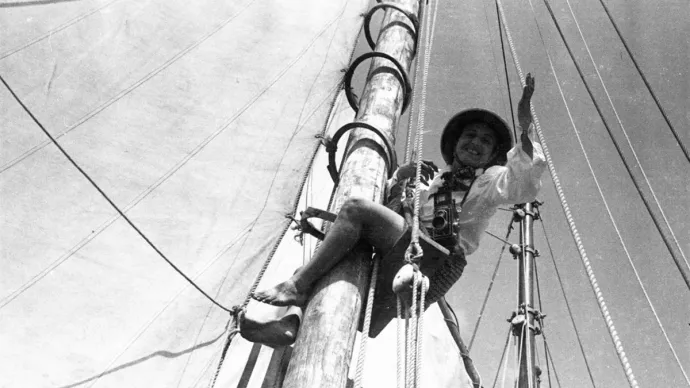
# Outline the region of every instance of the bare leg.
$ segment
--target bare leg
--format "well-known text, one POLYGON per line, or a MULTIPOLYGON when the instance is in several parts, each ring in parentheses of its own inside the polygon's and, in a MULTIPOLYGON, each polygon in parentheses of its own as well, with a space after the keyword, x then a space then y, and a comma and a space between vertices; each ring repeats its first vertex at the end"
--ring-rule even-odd
POLYGON ((391 249, 406 230, 406 225, 403 217, 384 206, 371 201, 355 198, 351 198, 344 203, 334 223, 313 259, 300 269, 288 280, 264 291, 257 292, 252 296, 259 301, 278 306, 294 305, 303 307, 306 303, 309 291, 316 281, 324 275, 348 253, 360 239, 366 241, 379 251, 386 252, 391 249))
POLYGON ((240 333, 242 337, 251 342, 260 343, 272 347, 279 347, 291 345, 295 341, 302 315, 301 307, 292 306, 287 309, 287 311, 280 319, 274 318, 262 319, 257 316, 247 315, 243 313, 239 316, 240 322, 240 333))

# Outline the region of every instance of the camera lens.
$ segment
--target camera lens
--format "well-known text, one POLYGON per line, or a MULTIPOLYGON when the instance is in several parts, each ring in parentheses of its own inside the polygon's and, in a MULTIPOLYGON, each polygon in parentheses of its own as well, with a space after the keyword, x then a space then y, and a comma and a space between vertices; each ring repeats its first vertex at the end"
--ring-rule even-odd
POLYGON ((434 215, 434 217, 432 221, 432 226, 437 230, 445 228, 448 224, 448 216, 446 212, 447 211, 436 211, 434 215))

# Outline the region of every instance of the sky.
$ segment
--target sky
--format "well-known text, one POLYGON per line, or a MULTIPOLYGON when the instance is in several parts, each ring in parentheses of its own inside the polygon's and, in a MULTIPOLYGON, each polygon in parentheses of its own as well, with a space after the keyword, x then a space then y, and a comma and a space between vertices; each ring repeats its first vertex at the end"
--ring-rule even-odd
MULTIPOLYGON (((337 83, 341 75, 339 63, 317 62, 322 55, 347 56, 332 39, 348 39, 320 26, 323 15, 338 15, 340 5, 315 2, 309 10, 297 10, 282 3, 200 1, 193 7, 182 1, 114 1, 0 2, 0 14, 11 28, 3 29, 0 71, 52 132, 76 129, 62 140, 117 203, 130 203, 132 215, 177 263, 225 301, 237 299, 251 283, 243 273, 259 270, 243 246, 254 247, 264 254, 291 199, 265 207, 255 194, 295 190, 292 177, 269 187, 242 168, 241 151, 258 153, 252 146, 275 147, 257 168, 269 178, 282 163, 279 136, 293 136, 300 151, 286 157, 298 159, 311 149, 314 135, 292 130, 305 122, 320 129, 327 109, 313 108, 323 97, 316 81, 337 83), (285 112, 301 110, 306 116, 287 118, 285 112), (254 199, 257 208, 241 206, 254 199), (264 137, 269 126, 276 136, 264 137), (234 185, 253 189, 236 191, 234 185)), ((158 377, 193 387, 191 370, 209 370, 205 362, 215 362, 227 317, 188 287, 126 227, 96 193, 52 147, 44 147, 1 174, 3 222, 3 278, 3 310, 4 359, 18 362, 11 372, 58 386, 136 382, 150 370, 173 369, 175 373, 158 377), (28 345, 40 359, 26 360, 28 345)), ((690 294, 624 166, 541 0, 521 0, 504 3, 506 17, 522 69, 537 78, 533 103, 553 164, 602 294, 639 386, 687 386, 635 276, 631 261, 682 364, 690 372, 690 294), (557 85, 561 86, 575 126, 571 122, 557 85), (545 53, 552 57, 558 85, 545 53), (626 246, 621 244, 609 211, 626 246)), ((657 199, 685 255, 689 254, 690 169, 688 163, 632 64, 598 0, 570 2, 621 121, 621 127, 594 70, 566 0, 552 0, 552 7, 612 132, 652 208, 657 199)), ((494 2, 486 0, 440 3, 430 64, 423 155, 440 165, 439 132, 454 113, 472 106, 490 109, 508 119, 510 112, 494 2)), ((684 144, 690 144, 690 91, 687 3, 682 0, 662 2, 610 0, 605 2, 684 144)), ((541 215, 595 384, 599 387, 625 387, 627 382, 571 234, 550 173, 543 174, 541 215)), ((590 386, 589 379, 540 222, 534 225, 539 279, 548 342, 562 386, 590 386)), ((494 379, 516 297, 516 262, 504 255, 471 353, 487 387, 494 379)), ((486 235, 448 299, 458 315, 464 340, 469 341, 502 244, 486 235)), ((46 138, 2 90, 3 165, 46 138)), ((506 41, 510 90, 516 103, 521 90, 506 41)), ((511 215, 500 210, 488 230, 504 236, 511 215)), ((405 133, 402 125, 397 138, 398 155, 402 155, 405 133)), ((539 358, 545 360, 540 338, 539 358)), ((356 52, 365 51, 361 38, 356 52)))
MULTIPOLYGON (((527 0, 504 3, 506 18, 523 71, 537 78, 533 103, 560 182, 613 322, 640 386, 688 386, 654 318, 617 235, 584 156, 588 158, 635 268, 686 371, 690 365, 690 294, 621 161, 542 1, 532 1, 535 13, 527 0), (550 56, 585 151, 580 146, 544 51, 550 56), (536 26, 540 28, 546 45, 541 40, 536 26)), ((551 1, 555 15, 623 153, 656 213, 655 202, 638 165, 643 169, 685 255, 690 249, 690 224, 687 219, 690 172, 683 154, 641 80, 598 0, 569 2, 625 130, 639 159, 637 164, 595 71, 565 0, 551 1)), ((448 117, 467 107, 485 107, 509 118, 508 99, 494 3, 489 1, 442 2, 437 20, 429 78, 424 155, 440 163, 437 138, 448 117)), ((685 2, 605 1, 613 17, 684 144, 690 143, 690 79, 685 65, 689 58, 685 2)), ((543 175, 543 187, 538 199, 545 203, 540 211, 596 386, 612 387, 628 386, 571 234, 549 171, 543 175)), ((541 254, 537 261, 548 342, 562 386, 590 386, 589 378, 559 286, 541 225, 535 222, 535 245, 541 254)), ((515 308, 516 267, 508 254, 503 259, 471 354, 484 378, 493 381, 507 330, 506 319, 515 308)), ((459 314, 465 341, 469 340, 500 249, 500 243, 486 235, 478 252, 469 257, 465 274, 451 292, 449 300, 459 314)), ((519 99, 520 87, 506 40, 509 77, 514 103, 519 99)), ((510 213, 496 216, 489 231, 504 236, 510 213)))

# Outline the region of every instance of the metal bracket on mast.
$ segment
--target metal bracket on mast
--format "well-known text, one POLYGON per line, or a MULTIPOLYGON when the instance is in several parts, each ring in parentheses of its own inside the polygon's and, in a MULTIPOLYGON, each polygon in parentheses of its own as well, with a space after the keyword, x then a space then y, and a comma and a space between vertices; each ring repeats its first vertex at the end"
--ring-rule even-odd
MULTIPOLYGON (((347 99, 350 105, 355 112, 359 112, 359 106, 352 92, 351 81, 357 66, 367 59, 377 57, 383 58, 393 63, 397 69, 399 74, 395 75, 404 87, 403 92, 403 101, 401 114, 405 112, 411 101, 412 86, 408 75, 401 63, 389 54, 381 52, 375 51, 365 53, 356 59, 348 69, 344 77, 345 91, 347 99)), ((384 71, 383 67, 376 71, 384 71)))
POLYGON ((311 207, 309 207, 304 211, 300 211, 300 221, 290 215, 286 216, 297 224, 291 229, 300 231, 294 238, 301 244, 303 243, 303 237, 305 233, 310 234, 320 240, 324 240, 325 234, 319 230, 309 221, 309 218, 319 218, 329 222, 334 222, 338 218, 336 214, 323 210, 311 207))
POLYGON ((404 14, 410 21, 414 28, 413 34, 415 38, 415 47, 413 51, 414 55, 416 54, 418 46, 419 28, 419 21, 416 15, 409 11, 394 3, 378 1, 380 3, 372 7, 366 15, 364 21, 364 30, 366 39, 371 49, 375 50, 375 43, 372 37, 369 25, 370 25, 371 19, 373 15, 377 10, 387 8, 392 8, 404 14))
POLYGON ((383 142, 386 148, 384 152, 387 165, 388 175, 388 180, 392 177, 397 167, 397 158, 395 150, 390 140, 377 128, 370 124, 362 122, 351 122, 343 126, 330 138, 324 138, 323 142, 329 155, 329 163, 327 168, 333 181, 336 185, 339 183, 339 173, 336 166, 336 162, 337 144, 341 137, 348 131, 357 128, 361 128, 370 130, 376 134, 383 142))

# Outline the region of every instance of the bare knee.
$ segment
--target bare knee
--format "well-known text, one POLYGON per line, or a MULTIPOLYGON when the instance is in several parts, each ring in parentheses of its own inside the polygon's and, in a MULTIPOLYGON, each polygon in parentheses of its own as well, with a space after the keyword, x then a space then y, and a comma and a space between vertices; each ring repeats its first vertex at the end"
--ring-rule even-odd
POLYGON ((340 210, 339 215, 350 220, 361 220, 364 213, 369 206, 370 208, 371 201, 361 198, 353 197, 349 197, 343 204, 340 210))

